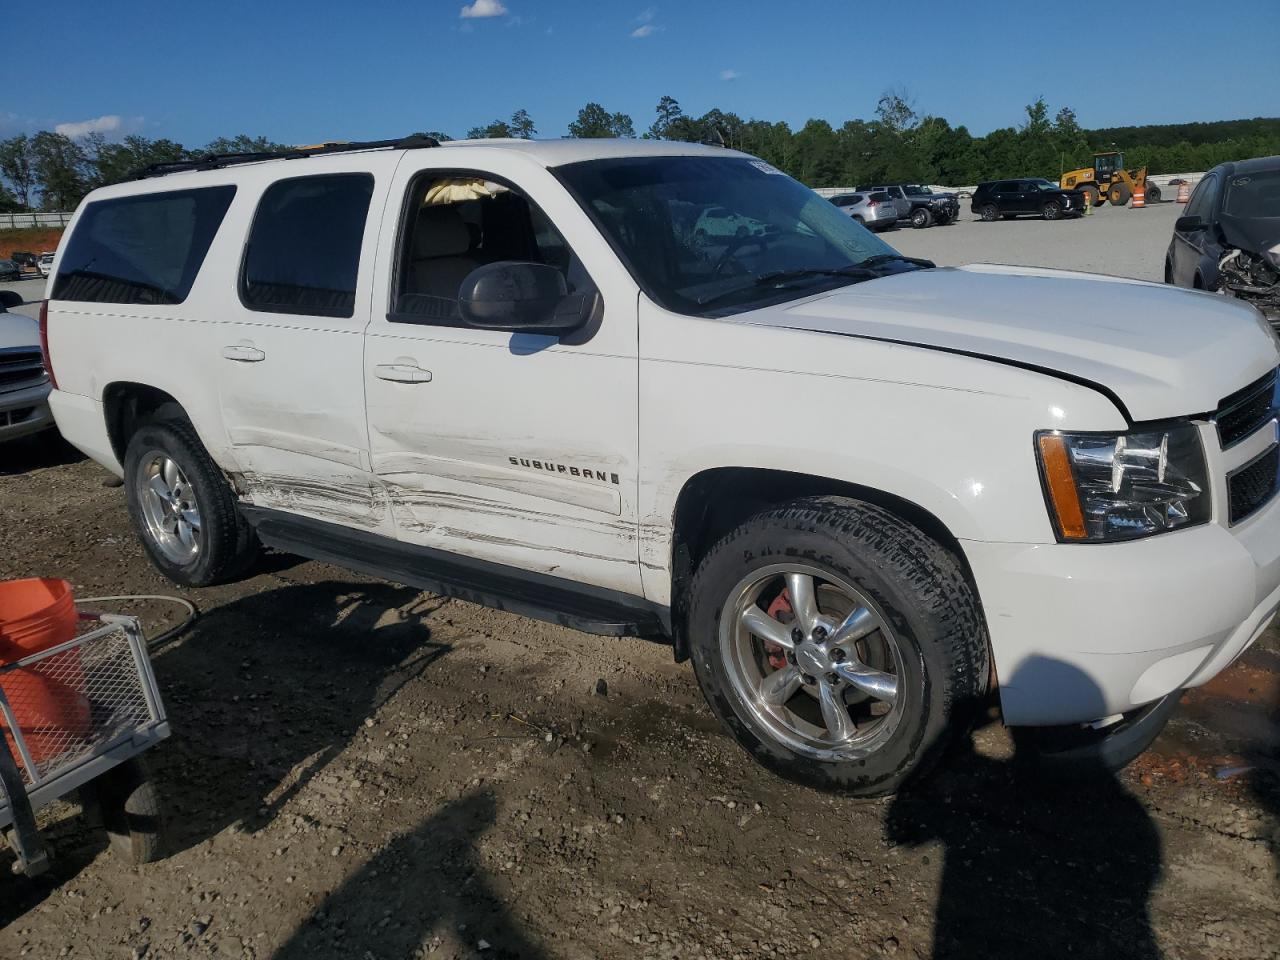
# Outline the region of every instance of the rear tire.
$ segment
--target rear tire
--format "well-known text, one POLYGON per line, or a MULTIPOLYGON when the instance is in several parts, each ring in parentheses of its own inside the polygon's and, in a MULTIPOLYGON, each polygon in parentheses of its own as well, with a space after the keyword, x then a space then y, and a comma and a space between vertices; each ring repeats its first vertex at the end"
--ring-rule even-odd
POLYGON ((1153 184, 1148 184, 1145 189, 1145 201, 1148 203, 1158 203, 1162 201, 1162 193, 1159 187, 1153 184))
POLYGON ((260 549, 256 535, 240 513, 236 499, 228 483, 203 446, 190 422, 182 418, 145 422, 130 438, 124 460, 124 482, 129 512, 136 532, 154 566, 171 581, 188 586, 205 586, 236 578, 254 562, 260 549))
POLYGON ((965 726, 985 690, 989 671, 986 632, 979 606, 955 556, 923 532, 878 506, 840 496, 802 499, 755 515, 714 545, 700 563, 692 584, 689 630, 695 673, 708 703, 733 736, 758 762, 781 776, 811 786, 865 796, 888 794, 932 765, 957 729, 965 726))
POLYGON ((1078 189, 1084 194, 1085 204, 1089 207, 1097 207, 1101 205, 1104 199, 1097 188, 1093 186, 1086 186, 1078 189))

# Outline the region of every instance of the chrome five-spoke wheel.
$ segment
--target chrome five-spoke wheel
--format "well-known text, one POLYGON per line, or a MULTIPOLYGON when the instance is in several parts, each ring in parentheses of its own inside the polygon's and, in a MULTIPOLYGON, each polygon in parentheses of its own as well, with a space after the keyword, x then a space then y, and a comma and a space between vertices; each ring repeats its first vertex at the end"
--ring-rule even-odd
POLYGON ((848 760, 868 755, 892 736, 907 707, 901 646, 888 620, 871 599, 853 585, 815 567, 799 563, 784 563, 757 569, 742 580, 732 592, 721 622, 720 647, 733 694, 762 731, 794 752, 820 760, 848 760))
POLYGON ((201 516, 194 492, 186 476, 175 460, 158 450, 145 458, 143 467, 138 474, 138 499, 148 534, 155 546, 168 559, 175 564, 187 565, 196 558, 200 550, 201 516))

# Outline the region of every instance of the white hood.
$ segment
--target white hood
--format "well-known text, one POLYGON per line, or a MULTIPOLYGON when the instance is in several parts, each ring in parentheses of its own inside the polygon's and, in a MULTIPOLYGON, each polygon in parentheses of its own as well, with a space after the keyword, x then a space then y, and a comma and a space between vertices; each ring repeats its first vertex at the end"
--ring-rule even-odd
POLYGON ((738 316, 737 321, 893 341, 973 354, 1052 371, 1103 386, 1119 397, 1132 420, 1145 421, 1213 411, 1224 397, 1264 375, 1280 363, 1277 340, 1253 307, 1228 298, 1138 281, 1062 271, 991 265, 914 271, 865 282, 783 308, 767 309, 738 316))
POLYGON ((34 319, 23 315, 0 310, 0 350, 12 348, 29 347, 39 348, 39 331, 37 323, 34 319))

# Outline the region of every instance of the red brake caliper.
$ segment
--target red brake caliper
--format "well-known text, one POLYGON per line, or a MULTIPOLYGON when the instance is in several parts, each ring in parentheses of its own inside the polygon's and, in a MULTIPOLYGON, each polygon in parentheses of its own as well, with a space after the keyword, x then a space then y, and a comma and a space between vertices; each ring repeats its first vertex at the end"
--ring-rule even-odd
MULTIPOLYGON (((795 618, 787 590, 785 588, 772 602, 766 611, 769 616, 786 624, 795 618), (786 617, 780 616, 785 613, 786 617)), ((786 652, 784 648, 766 640, 764 646, 770 665, 776 670, 782 669, 787 666, 786 652)))

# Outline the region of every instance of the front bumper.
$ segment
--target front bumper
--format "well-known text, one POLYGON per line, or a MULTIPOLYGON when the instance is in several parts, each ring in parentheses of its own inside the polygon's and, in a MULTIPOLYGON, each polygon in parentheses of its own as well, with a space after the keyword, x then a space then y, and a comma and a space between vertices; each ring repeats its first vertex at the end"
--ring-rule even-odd
POLYGON ((1005 723, 1012 725, 1048 725, 1078 723, 1128 712, 1177 690, 1205 683, 1237 658, 1267 627, 1280 607, 1280 500, 1278 496, 1252 517, 1229 530, 1215 523, 1134 542, 1109 544, 1021 544, 966 541, 961 543, 973 572, 987 619, 1005 723))
POLYGON ((48 402, 50 387, 47 381, 31 387, 0 393, 0 443, 6 442, 37 433, 53 426, 54 422, 48 402))

